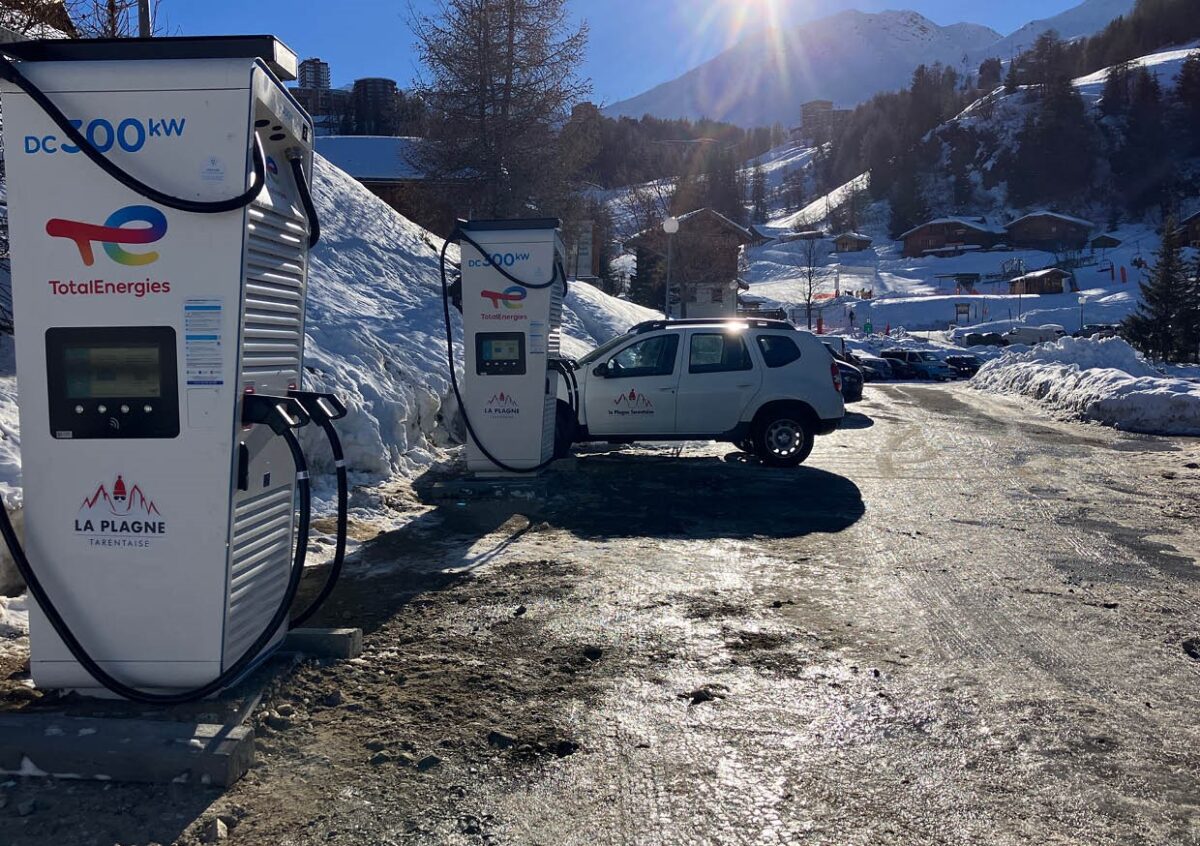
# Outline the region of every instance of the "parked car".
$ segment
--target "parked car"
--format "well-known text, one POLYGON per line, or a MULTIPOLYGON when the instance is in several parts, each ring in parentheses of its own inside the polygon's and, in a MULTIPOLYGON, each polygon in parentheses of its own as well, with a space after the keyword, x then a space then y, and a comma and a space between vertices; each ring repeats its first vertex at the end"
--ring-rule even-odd
POLYGON ((709 439, 729 442, 757 454, 766 465, 790 467, 802 463, 813 449, 814 437, 837 430, 844 415, 841 369, 818 338, 783 321, 763 320, 696 319, 645 322, 579 360, 577 416, 573 440, 617 442, 709 439))
POLYGON ((864 375, 858 368, 844 361, 838 360, 837 362, 841 375, 841 390, 845 403, 859 402, 863 399, 864 375))
POLYGON ((1102 338, 1118 337, 1120 328, 1117 324, 1086 324, 1078 331, 1073 333, 1073 337, 1086 338, 1102 338))
POLYGON ((976 356, 967 354, 955 354, 953 355, 947 355, 944 360, 947 365, 952 369, 959 378, 970 378, 977 373, 982 363, 976 356))
POLYGON ((881 356, 888 362, 893 374, 893 378, 898 379, 914 379, 919 378, 919 374, 914 366, 908 362, 905 351, 899 350, 889 350, 881 352, 881 356))
POLYGON ((850 356, 855 365, 863 372, 864 380, 868 382, 888 380, 894 378, 891 367, 887 359, 860 352, 855 352, 850 356))
POLYGON ((1066 335, 1065 329, 1061 326, 1056 324, 1047 324, 1040 326, 1015 326, 1006 333, 1005 337, 1009 344, 1026 344, 1032 346, 1042 343, 1056 341, 1066 335))
POLYGON ((955 378, 955 374, 947 364, 933 352, 927 351, 897 350, 890 350, 882 352, 883 356, 891 361, 898 361, 907 365, 914 378, 920 378, 935 381, 948 381, 955 378))
POLYGON ((965 335, 962 340, 962 344, 966 347, 979 346, 1006 346, 1008 342, 1004 338, 1001 334, 992 332, 988 333, 980 333, 972 332, 965 335))

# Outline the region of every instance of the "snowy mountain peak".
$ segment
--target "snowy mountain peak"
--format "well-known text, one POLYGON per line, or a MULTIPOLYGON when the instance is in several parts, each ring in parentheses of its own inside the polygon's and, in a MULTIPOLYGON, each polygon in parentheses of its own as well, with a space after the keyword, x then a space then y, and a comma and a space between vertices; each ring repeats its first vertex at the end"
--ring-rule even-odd
POLYGON ((1058 15, 1029 23, 1005 38, 987 26, 966 22, 942 26, 913 10, 893 10, 871 13, 850 9, 805 24, 762 29, 684 75, 605 109, 607 115, 637 117, 649 114, 662 118, 713 118, 751 127, 779 123, 789 126, 798 122, 801 104, 814 99, 832 100, 840 106, 853 106, 880 92, 905 87, 917 65, 939 63, 973 72, 981 59, 992 55, 1005 58, 1032 45, 1039 35, 1052 29, 1068 39, 1092 34, 1131 10, 1136 0, 1085 0, 1081 4, 1058 15))
POLYGON ((912 10, 871 13, 849 10, 801 25, 766 29, 752 35, 715 58, 679 78, 633 98, 607 108, 608 115, 711 118, 747 125, 795 124, 801 103, 820 98, 851 106, 876 92, 902 87, 917 64, 938 62, 959 67, 964 57, 981 50, 1001 37, 986 27, 964 23, 943 27, 912 10))
POLYGON ((1069 40, 1097 33, 1118 17, 1130 14, 1137 0, 1086 0, 1077 6, 1051 17, 1030 22, 1006 37, 988 46, 980 53, 979 57, 993 56, 1006 59, 1033 46, 1039 36, 1053 29, 1060 37, 1069 40))

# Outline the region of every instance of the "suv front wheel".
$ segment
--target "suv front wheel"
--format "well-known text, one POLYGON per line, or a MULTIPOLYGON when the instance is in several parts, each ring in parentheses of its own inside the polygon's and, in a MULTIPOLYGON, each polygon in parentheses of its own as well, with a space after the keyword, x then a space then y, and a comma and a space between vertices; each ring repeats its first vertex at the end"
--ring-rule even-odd
POLYGON ((761 422, 756 431, 754 440, 755 450, 759 458, 768 466, 781 467, 795 467, 802 463, 810 454, 814 445, 814 432, 801 415, 785 410, 770 412, 761 422))

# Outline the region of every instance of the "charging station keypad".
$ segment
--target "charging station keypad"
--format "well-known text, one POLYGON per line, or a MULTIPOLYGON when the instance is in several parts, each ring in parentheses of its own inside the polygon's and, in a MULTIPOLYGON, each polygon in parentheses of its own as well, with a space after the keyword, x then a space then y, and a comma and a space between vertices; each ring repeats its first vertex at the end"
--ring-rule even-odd
POLYGON ((50 431, 54 438, 65 439, 174 438, 179 435, 179 417, 176 333, 172 327, 57 327, 46 330, 46 342, 50 431))
POLYGON ((476 338, 476 373, 480 375, 525 375, 527 371, 526 364, 526 335, 521 332, 499 332, 495 333, 477 333, 476 338))

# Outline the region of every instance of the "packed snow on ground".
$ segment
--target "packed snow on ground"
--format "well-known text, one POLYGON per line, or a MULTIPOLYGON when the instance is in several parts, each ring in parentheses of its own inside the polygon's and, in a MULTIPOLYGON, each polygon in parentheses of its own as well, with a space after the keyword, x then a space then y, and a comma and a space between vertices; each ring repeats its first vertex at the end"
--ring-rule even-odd
POLYGON ((1177 435, 1200 435, 1200 385, 1180 378, 1164 377, 1123 340, 1114 338, 1100 340, 1065 338, 1055 343, 1042 344, 1023 352, 1009 351, 985 364, 971 381, 971 385, 982 390, 1029 396, 1055 411, 1129 431, 1177 435))

